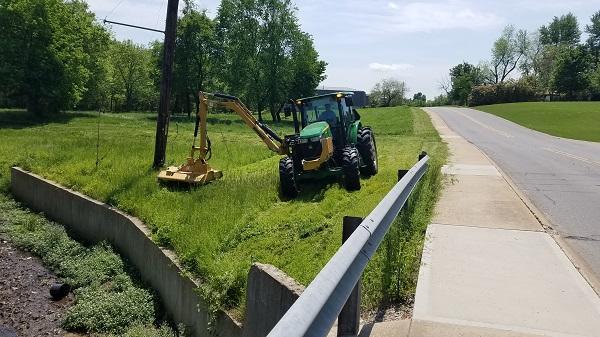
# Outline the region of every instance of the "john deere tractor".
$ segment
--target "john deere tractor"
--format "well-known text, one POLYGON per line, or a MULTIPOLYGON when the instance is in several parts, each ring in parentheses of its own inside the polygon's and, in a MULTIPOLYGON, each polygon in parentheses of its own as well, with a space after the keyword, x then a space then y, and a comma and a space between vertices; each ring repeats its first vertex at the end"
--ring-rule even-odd
POLYGON ((303 181, 317 179, 330 175, 342 175, 344 185, 347 190, 359 190, 361 186, 360 175, 371 176, 378 172, 377 151, 374 134, 371 128, 362 125, 358 112, 353 108, 352 93, 339 92, 300 99, 292 102, 291 107, 294 119, 296 134, 285 136, 284 141, 288 148, 288 155, 282 158, 279 163, 280 184, 282 195, 292 198, 298 194, 299 184, 303 181), (300 117, 298 121, 297 114, 298 110, 300 117))
POLYGON ((194 138, 189 157, 182 165, 169 167, 159 173, 158 179, 167 182, 173 181, 182 183, 202 185, 222 177, 223 173, 207 164, 212 152, 207 130, 207 116, 209 104, 223 107, 231 110, 238 114, 245 124, 257 134, 270 150, 284 156, 279 163, 280 187, 284 197, 293 198, 298 194, 299 184, 303 181, 318 179, 332 175, 342 175, 345 187, 349 190, 360 190, 360 175, 367 176, 375 175, 378 171, 377 160, 377 150, 374 135, 370 128, 362 125, 358 112, 353 108, 352 93, 342 92, 305 98, 297 100, 290 100, 289 109, 293 117, 295 133, 282 138, 265 124, 255 119, 252 113, 237 97, 225 94, 200 92, 194 138), (199 145, 195 143, 199 136, 199 145))

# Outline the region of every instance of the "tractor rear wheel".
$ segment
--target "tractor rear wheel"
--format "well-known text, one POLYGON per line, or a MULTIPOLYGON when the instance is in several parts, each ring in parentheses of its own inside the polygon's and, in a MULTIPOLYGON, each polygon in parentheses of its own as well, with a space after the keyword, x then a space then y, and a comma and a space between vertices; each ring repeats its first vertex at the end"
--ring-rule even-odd
POLYGON ((366 176, 372 176, 378 173, 377 151, 376 144, 374 134, 370 128, 362 128, 358 130, 357 141, 357 148, 359 152, 363 164, 360 169, 361 173, 366 176))
POLYGON ((279 165, 280 187, 281 192, 284 197, 289 198, 295 198, 298 194, 298 190, 295 179, 294 170, 293 160, 289 157, 285 157, 280 160, 279 165))
POLYGON ((342 156, 342 165, 344 176, 344 184, 346 189, 350 191, 360 190, 361 186, 360 182, 359 159, 359 154, 357 149, 353 147, 347 147, 343 149, 342 156))

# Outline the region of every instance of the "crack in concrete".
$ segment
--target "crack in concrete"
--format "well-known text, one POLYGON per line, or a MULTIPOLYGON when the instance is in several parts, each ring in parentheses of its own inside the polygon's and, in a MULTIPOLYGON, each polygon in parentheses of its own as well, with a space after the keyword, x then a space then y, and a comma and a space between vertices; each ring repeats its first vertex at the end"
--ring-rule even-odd
POLYGON ((581 241, 600 242, 600 239, 596 239, 596 238, 581 236, 573 235, 569 235, 564 237, 565 239, 569 239, 581 241))

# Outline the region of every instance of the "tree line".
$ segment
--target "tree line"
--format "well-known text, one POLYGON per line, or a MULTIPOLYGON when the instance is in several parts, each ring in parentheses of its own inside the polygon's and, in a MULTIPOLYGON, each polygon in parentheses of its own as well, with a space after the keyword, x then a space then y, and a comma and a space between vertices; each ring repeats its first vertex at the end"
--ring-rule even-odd
MULTIPOLYGON (((39 114, 51 113, 63 110, 143 111, 156 110, 159 95, 160 69, 162 61, 162 41, 155 41, 146 46, 130 41, 117 41, 107 28, 98 22, 83 0, 0 0, 0 38, 3 42, 0 55, 0 107, 22 107, 39 114)), ((172 111, 190 114, 195 110, 198 91, 222 91, 241 97, 250 108, 259 112, 269 111, 273 119, 278 118, 278 111, 286 99, 312 95, 316 87, 324 78, 326 63, 320 60, 311 36, 300 29, 295 9, 290 0, 222 0, 216 16, 213 20, 191 0, 186 0, 178 19, 172 98, 172 111)))
POLYGON ((392 77, 383 79, 375 84, 369 95, 369 105, 372 107, 389 107, 403 105, 422 107, 427 105, 427 96, 421 92, 414 93, 412 98, 407 98, 406 96, 409 89, 405 81, 402 81, 392 77))
POLYGON ((464 62, 450 69, 448 79, 443 81, 440 86, 447 93, 435 98, 430 104, 439 105, 446 104, 475 105, 538 100, 600 100, 600 10, 592 15, 589 23, 584 27, 588 39, 582 41, 582 35, 577 18, 571 13, 554 18, 550 23, 531 33, 510 25, 505 28, 492 47, 490 60, 476 65, 464 62))

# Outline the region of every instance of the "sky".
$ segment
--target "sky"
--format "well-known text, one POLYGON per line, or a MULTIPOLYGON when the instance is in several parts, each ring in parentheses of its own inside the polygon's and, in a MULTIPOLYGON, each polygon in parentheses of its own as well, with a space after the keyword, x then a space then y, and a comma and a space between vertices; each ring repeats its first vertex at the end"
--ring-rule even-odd
MULTIPOLYGON (((476 64, 489 59, 491 47, 506 25, 512 24, 517 28, 532 32, 551 21, 553 17, 571 12, 578 17, 582 31, 592 14, 600 9, 600 0, 503 0, 499 1, 483 0, 433 0, 429 1, 373 0, 348 0, 342 1, 320 0, 295 0, 297 14, 302 30, 312 35, 321 58, 328 63, 326 73, 327 77, 320 85, 348 87, 369 92, 377 82, 385 78, 395 78, 406 82, 410 93, 423 92, 429 99, 441 93, 440 84, 448 75, 449 68, 464 61, 476 64)), ((164 30, 167 0, 87 0, 99 20, 106 19, 164 30)), ((131 39, 140 44, 163 38, 161 34, 123 27, 113 26, 112 30, 118 39, 131 39)), ((199 7, 206 9, 209 16, 215 17, 220 0, 196 0, 199 7)))

